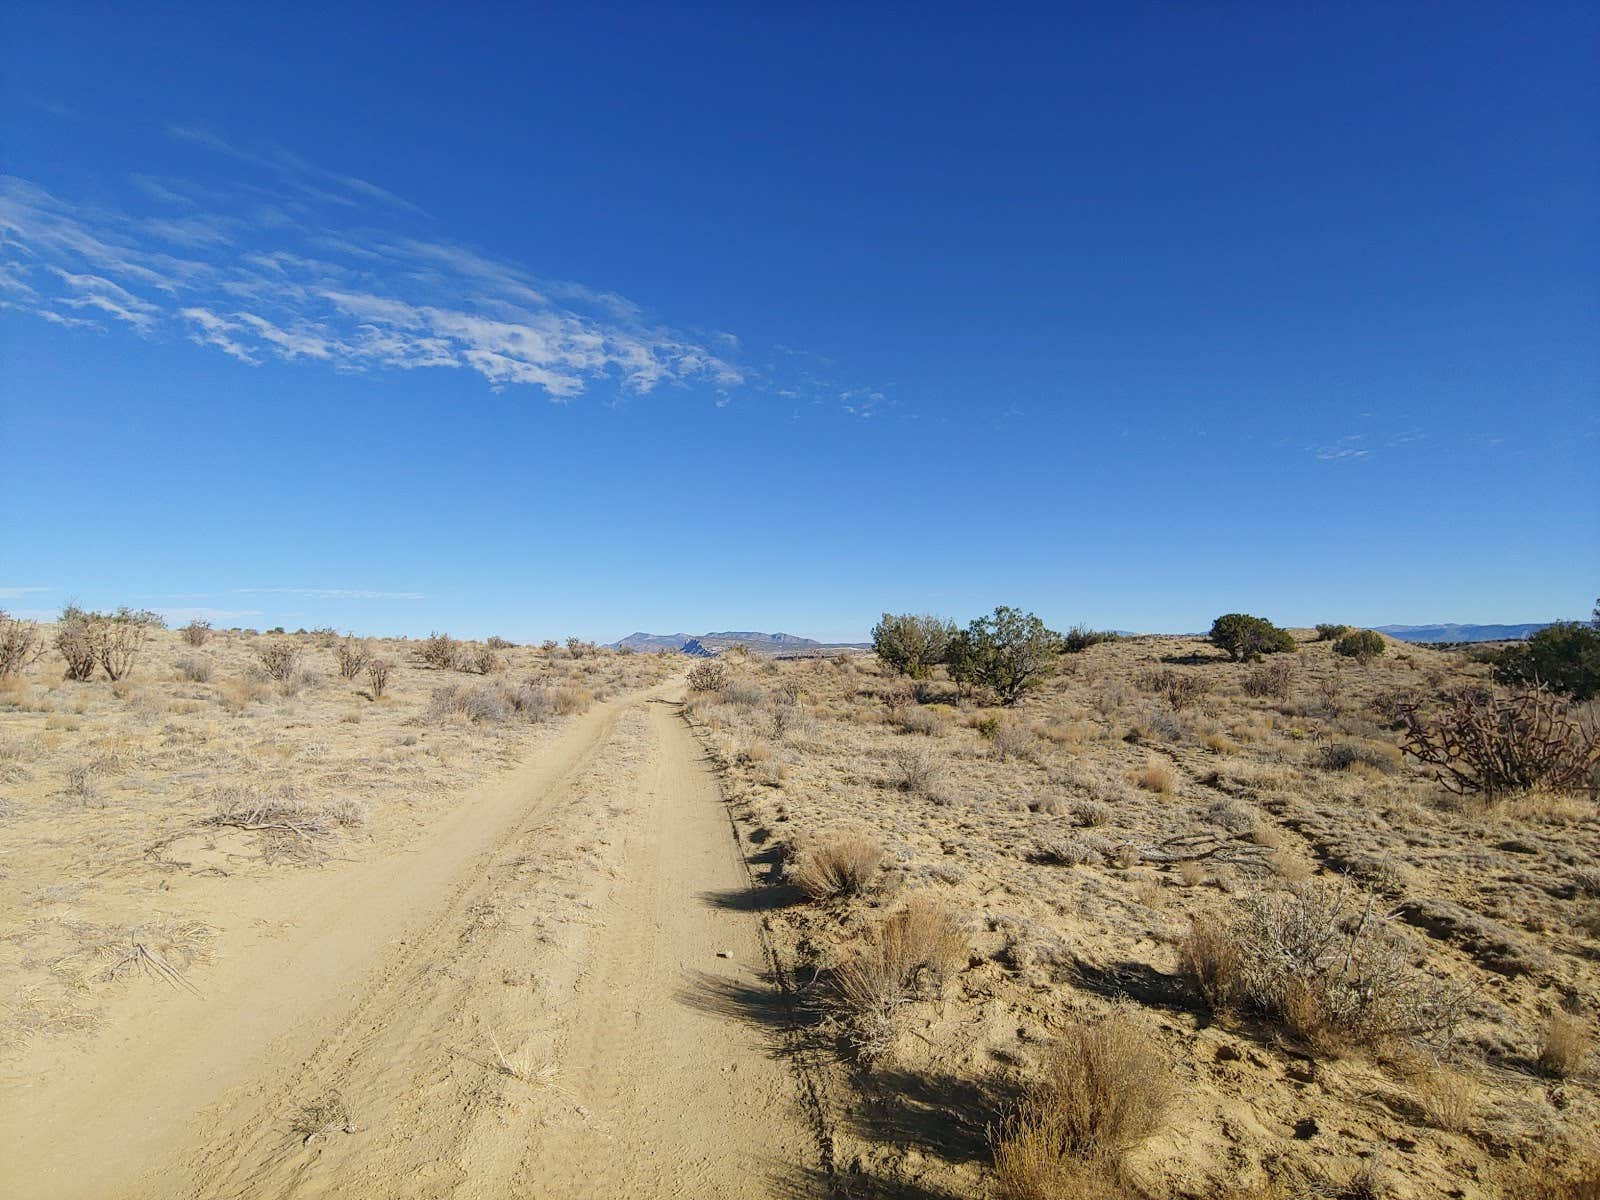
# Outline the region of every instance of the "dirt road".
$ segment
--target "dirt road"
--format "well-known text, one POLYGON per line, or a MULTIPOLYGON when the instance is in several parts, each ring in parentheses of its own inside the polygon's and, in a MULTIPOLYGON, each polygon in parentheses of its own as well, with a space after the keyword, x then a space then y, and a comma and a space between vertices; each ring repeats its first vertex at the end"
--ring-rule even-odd
POLYGON ((6 1094, 0 1112, 0 1192, 15 1197, 689 1197, 750 1197, 793 1193, 783 1182, 813 1166, 818 1150, 795 1080, 775 1045, 782 1037, 755 916, 728 902, 748 884, 711 774, 674 704, 655 693, 598 706, 531 763, 464 798, 460 810, 409 855, 308 877, 272 930, 241 943, 201 981, 203 996, 179 996, 108 1033, 88 1062, 81 1057, 40 1086, 6 1094))

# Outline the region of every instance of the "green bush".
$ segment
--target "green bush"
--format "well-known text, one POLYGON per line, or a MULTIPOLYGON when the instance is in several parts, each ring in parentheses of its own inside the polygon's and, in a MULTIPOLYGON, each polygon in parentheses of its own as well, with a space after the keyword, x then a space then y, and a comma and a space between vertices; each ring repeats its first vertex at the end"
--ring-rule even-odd
POLYGON ((1056 670, 1062 647, 1062 636, 1048 629, 1036 615, 1001 605, 989 616, 978 619, 952 637, 945 656, 952 680, 967 686, 975 684, 991 689, 1002 704, 1013 705, 1029 690, 1035 689, 1056 670))
POLYGON ((1385 654, 1386 646, 1381 635, 1371 630, 1357 630, 1343 634, 1334 642, 1333 649, 1338 655, 1355 658, 1363 664, 1385 654))
POLYGON ((1522 643, 1508 647, 1499 653, 1494 665, 1494 675, 1501 683, 1529 685, 1540 684, 1581 702, 1600 694, 1600 625, 1560 622, 1533 633, 1522 643))
POLYGON ((1227 653, 1232 661, 1255 661, 1265 654, 1295 651, 1297 644, 1293 635, 1265 619, 1242 613, 1230 613, 1216 618, 1208 636, 1210 642, 1227 653))
POLYGON ((950 640, 956 632, 955 623, 927 614, 891 614, 886 612, 871 633, 874 651, 883 662, 897 672, 917 679, 926 678, 931 667, 945 660, 950 640))
POLYGON ((1350 627, 1346 624, 1328 623, 1320 623, 1315 626, 1319 641, 1331 641, 1342 637, 1350 631, 1350 627))
POLYGON ((1097 644, 1120 640, 1121 635, 1113 631, 1094 630, 1080 624, 1069 629, 1062 639, 1062 649, 1068 653, 1080 653, 1097 644))

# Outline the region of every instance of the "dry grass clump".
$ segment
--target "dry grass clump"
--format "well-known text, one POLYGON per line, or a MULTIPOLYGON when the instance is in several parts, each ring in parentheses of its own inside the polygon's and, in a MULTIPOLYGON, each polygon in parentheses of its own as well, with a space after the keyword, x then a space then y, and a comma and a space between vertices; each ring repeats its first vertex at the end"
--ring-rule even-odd
POLYGON ((915 897, 903 908, 872 927, 864 941, 832 974, 835 994, 846 1020, 847 1038, 859 1056, 870 1061, 887 1050, 893 1039, 893 1018, 896 1010, 917 997, 933 993, 965 962, 970 947, 959 925, 943 906, 927 897, 915 897))
POLYGON ((1419 1113, 1427 1123, 1438 1129, 1455 1132, 1467 1130, 1477 1118, 1479 1107, 1478 1087, 1469 1075, 1445 1066, 1434 1065, 1424 1070, 1410 1080, 1419 1113))
POLYGON ((1043 1077, 1033 1086, 994 1138, 994 1168, 1001 1195, 1007 1200, 1075 1200, 1079 1197, 1124 1195, 1116 1188, 1120 1161, 1127 1151, 1159 1129, 1170 1101, 1170 1075, 1147 1022, 1131 1008, 1120 1007, 1098 1020, 1076 1017, 1057 1040, 1046 1063, 1043 1077))
POLYGON ((789 880, 812 900, 824 900, 865 893, 876 880, 884 857, 883 845, 868 834, 853 831, 835 835, 801 851, 787 873, 789 880))
POLYGON ((359 801, 346 799, 319 805, 307 803, 292 788, 284 786, 274 794, 261 794, 239 788, 220 788, 215 795, 216 810, 200 823, 205 826, 233 828, 262 835, 260 852, 268 860, 320 861, 338 828, 352 829, 365 825, 368 820, 366 806, 359 801))
POLYGON ((1592 1146, 1578 1152, 1578 1161, 1574 1163, 1563 1162, 1560 1152, 1551 1152, 1541 1161, 1525 1165, 1508 1172, 1502 1183, 1501 1194, 1503 1200, 1600 1200, 1600 1155, 1592 1146))
POLYGON ((478 725, 496 725, 518 718, 531 722, 539 722, 553 715, 567 715, 584 711, 594 700, 591 692, 572 686, 546 687, 530 683, 511 685, 501 682, 448 684, 435 690, 425 714, 430 721, 458 721, 478 725))
POLYGON ((1345 771, 1357 767, 1384 774, 1393 774, 1399 767, 1398 756, 1393 747, 1375 745, 1363 742, 1334 742, 1321 748, 1317 756, 1316 765, 1326 771, 1345 771))
POLYGON ((1183 967, 1206 1004, 1215 1011, 1225 1010, 1231 1006, 1239 989, 1243 955, 1242 948, 1233 930, 1221 921, 1211 916, 1197 916, 1192 918, 1189 932, 1180 949, 1183 967))
POLYGON ((918 734, 928 736, 937 736, 943 732, 945 726, 938 715, 924 707, 915 705, 908 705, 897 708, 894 720, 901 731, 908 734, 918 734))
POLYGON ((205 683, 211 680, 213 673, 213 664, 210 658, 200 655, 189 655, 177 659, 176 666, 181 677, 184 681, 205 683))
POLYGON ((270 694, 270 690, 262 681, 248 678, 230 679, 221 684, 218 693, 219 700, 227 711, 236 715, 241 714, 250 704, 262 701, 270 694))
POLYGON ((1592 1048, 1592 1038, 1583 1021, 1572 1015, 1558 1010, 1552 1013, 1543 1033, 1538 1055, 1539 1064, 1549 1073, 1559 1078, 1572 1078, 1584 1069, 1592 1048))
POLYGON ((1086 827, 1099 827, 1109 824, 1112 814, 1111 806, 1098 800, 1082 800, 1073 804, 1072 813, 1079 824, 1086 827))
POLYGON ((901 790, 924 796, 932 796, 945 777, 947 766, 944 756, 930 746, 922 745, 898 745, 891 749, 889 756, 892 783, 901 790))
POLYGON ((1153 757, 1142 767, 1129 774, 1129 780, 1142 789, 1165 795, 1175 793, 1178 787, 1177 776, 1171 767, 1153 757))

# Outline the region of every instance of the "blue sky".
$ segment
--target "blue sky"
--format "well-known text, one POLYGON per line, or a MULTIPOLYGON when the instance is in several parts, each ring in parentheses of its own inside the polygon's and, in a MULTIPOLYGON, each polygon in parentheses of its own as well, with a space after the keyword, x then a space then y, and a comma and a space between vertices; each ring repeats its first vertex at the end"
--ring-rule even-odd
POLYGON ((1600 16, 1581 5, 1104 5, 992 11, 918 6, 589 6, 567 14, 496 7, 88 6, 11 5, 0 63, 0 418, 5 449, 0 607, 47 614, 68 597, 237 623, 531 637, 751 627, 857 639, 886 607, 969 617, 1004 601, 1055 623, 1188 631, 1233 608, 1292 622, 1529 621, 1586 614, 1600 585, 1600 354, 1595 337, 1600 256, 1600 16))

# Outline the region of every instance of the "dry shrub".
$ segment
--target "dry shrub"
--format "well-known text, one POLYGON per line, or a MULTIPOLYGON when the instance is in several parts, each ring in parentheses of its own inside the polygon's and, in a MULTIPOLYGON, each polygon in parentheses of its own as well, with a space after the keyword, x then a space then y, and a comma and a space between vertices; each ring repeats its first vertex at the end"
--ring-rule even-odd
POLYGON ((1316 765, 1323 770, 1334 771, 1345 771, 1357 767, 1385 774, 1393 774, 1398 768, 1397 755, 1392 747, 1359 742, 1335 742, 1322 747, 1316 758, 1316 765))
POLYGON ((687 685, 692 692, 711 693, 722 691, 728 681, 726 668, 723 663, 712 660, 698 662, 687 674, 687 685))
POLYGON ((184 626, 180 632, 184 642, 191 647, 198 648, 204 645, 211 635, 212 629, 211 622, 196 618, 192 620, 184 626))
POLYGON ((1213 690, 1214 682, 1195 673, 1168 669, 1142 671, 1135 681, 1140 690, 1162 696, 1173 711, 1180 711, 1191 706, 1213 690))
POLYGON ((737 754, 737 760, 742 764, 748 766, 755 766, 765 763, 771 759, 773 752, 770 745, 762 738, 758 736, 749 740, 742 745, 737 754))
POLYGON ((969 946, 958 924, 943 906, 927 897, 915 897, 903 908, 870 929, 862 944, 833 974, 834 991, 845 1018, 849 1042, 860 1056, 870 1060, 887 1049, 893 1038, 894 1011, 917 997, 934 993, 965 963, 969 946))
POLYGON ((1236 1000, 1271 1018, 1305 1043, 1331 1053, 1349 1045, 1374 1045, 1397 1040, 1448 1041, 1460 1016, 1466 993, 1446 987, 1411 966, 1405 944, 1387 916, 1378 911, 1376 895, 1359 892, 1347 882, 1295 884, 1283 893, 1259 893, 1246 897, 1237 916, 1225 926, 1197 921, 1184 948, 1184 964, 1197 988, 1215 1008, 1236 1000))
POLYGON ((87 681, 92 677, 97 661, 96 651, 86 616, 63 616, 56 633, 54 644, 66 664, 65 678, 75 681, 87 681))
POLYGON ((1600 765, 1600 730, 1592 716, 1581 716, 1559 697, 1545 688, 1521 688, 1506 694, 1467 687, 1448 696, 1444 710, 1430 716, 1416 704, 1406 707, 1401 716, 1405 729, 1404 751, 1435 768, 1435 778, 1456 794, 1481 793, 1488 798, 1538 788, 1559 792, 1591 787, 1593 774, 1600 765))
POLYGON ((1093 800, 1084 800, 1073 804, 1072 812, 1079 824, 1088 827, 1100 827, 1109 823, 1112 813, 1110 806, 1102 802, 1093 800))
POLYGON ((788 873, 789 880, 812 900, 824 900, 863 893, 876 881, 884 855, 883 847, 875 838, 863 832, 849 832, 835 835, 801 851, 788 873))
POLYGON ((516 643, 499 636, 491 636, 485 640, 485 646, 491 650, 500 651, 511 649, 515 647, 516 643))
POLYGON ((1239 745, 1221 733, 1210 733, 1203 739, 1203 743, 1207 748, 1215 753, 1225 755, 1232 755, 1238 753, 1240 749, 1239 745))
POLYGON ((473 647, 464 655, 464 664, 466 668, 480 675, 488 675, 500 669, 501 661, 497 653, 486 645, 473 647))
POLYGON ((353 679, 366 668, 372 657, 370 644, 364 639, 359 639, 352 635, 346 635, 335 644, 334 649, 340 677, 347 680, 353 679))
POLYGON ((1044 1073, 999 1130, 994 1145, 995 1171, 1001 1194, 1007 1200, 1055 1200, 1127 1194, 1117 1189, 1118 1163, 1127 1151, 1161 1127, 1171 1094, 1168 1068, 1147 1022, 1130 1007, 1119 1007, 1097 1021, 1077 1016, 1053 1045, 1044 1073))
POLYGON ((1260 667, 1247 674, 1240 685, 1247 696, 1258 698, 1271 698, 1286 702, 1292 694, 1294 679, 1294 668, 1289 662, 1277 661, 1260 667))
POLYGON ((1161 794, 1173 794, 1178 788, 1177 778, 1172 768, 1152 758, 1145 766, 1131 773, 1129 777, 1131 781, 1143 789, 1161 794))
POLYGON ((41 657, 46 649, 35 623, 11 617, 0 610, 0 679, 18 676, 41 657))
POLYGON ((889 757, 892 782, 901 790, 924 796, 932 795, 944 777, 946 766, 945 758, 931 747, 924 745, 902 745, 892 748, 889 757))
POLYGON ((935 736, 943 732, 943 724, 937 715, 922 707, 913 705, 899 708, 894 718, 900 730, 908 734, 919 734, 927 736, 935 736))
POLYGON ((197 655, 190 655, 178 659, 176 665, 181 676, 185 681, 204 683, 211 681, 213 671, 213 663, 209 658, 197 655))
POLYGON ((1062 866, 1099 865, 1104 862, 1110 847, 1104 839, 1093 834, 1052 839, 1041 843, 1032 854, 1033 860, 1041 864, 1062 866))
POLYGON ((1037 756, 1039 748, 1038 738, 1033 731, 1019 721, 1007 719, 998 722, 989 735, 990 750, 999 761, 1007 761, 1011 759, 1032 760, 1037 756))
POLYGON ((366 668, 371 698, 375 701, 384 695, 393 668, 390 662, 381 658, 374 658, 368 662, 366 668))
POLYGON ((263 669, 269 678, 279 682, 286 682, 293 677, 299 664, 301 650, 298 644, 287 640, 278 639, 256 647, 257 656, 263 669))
POLYGON ((431 632, 428 638, 424 639, 417 650, 417 657, 424 665, 441 670, 454 670, 462 663, 462 646, 457 640, 444 633, 431 632))
POLYGON ((595 700, 593 693, 578 687, 568 685, 555 688, 551 693, 551 703, 557 715, 571 715, 584 712, 595 700))
POLYGON ((1592 1039, 1582 1019, 1558 1010, 1552 1013, 1543 1033, 1538 1056, 1539 1063, 1549 1074, 1561 1078, 1570 1078, 1582 1072, 1591 1051, 1592 1039))
POLYGON ((498 683, 463 684, 446 684, 433 692, 426 713, 427 719, 437 721, 454 719, 474 724, 498 724, 506 722, 519 712, 515 690, 498 683))

